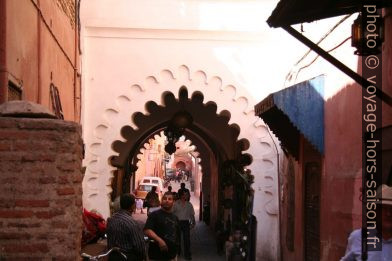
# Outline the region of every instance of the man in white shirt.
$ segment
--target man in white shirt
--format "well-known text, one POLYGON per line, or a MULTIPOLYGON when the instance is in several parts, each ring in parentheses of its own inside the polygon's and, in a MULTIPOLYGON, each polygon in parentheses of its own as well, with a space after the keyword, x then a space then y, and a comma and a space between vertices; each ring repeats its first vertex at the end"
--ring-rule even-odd
POLYGON ((184 192, 179 195, 179 200, 176 201, 173 208, 173 214, 174 214, 178 217, 179 221, 180 229, 182 236, 183 234, 184 246, 184 256, 186 260, 191 260, 190 241, 190 229, 195 227, 195 214, 193 206, 188 200, 187 202, 187 194, 184 192))

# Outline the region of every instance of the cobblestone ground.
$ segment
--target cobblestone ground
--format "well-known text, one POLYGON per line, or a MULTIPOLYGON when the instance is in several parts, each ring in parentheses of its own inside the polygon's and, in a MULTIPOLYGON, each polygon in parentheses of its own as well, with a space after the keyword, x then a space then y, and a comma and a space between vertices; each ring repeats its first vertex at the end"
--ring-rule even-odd
MULTIPOLYGON (((213 233, 210 229, 203 221, 198 221, 199 207, 199 198, 192 194, 191 198, 191 202, 194 207, 196 215, 196 224, 195 228, 191 232, 191 242, 192 260, 197 261, 224 261, 226 257, 217 255, 215 239, 213 233)), ((95 244, 89 245, 84 248, 82 252, 85 252, 91 254, 96 254, 103 250, 106 246, 106 242, 104 241, 95 244)), ((145 208, 144 214, 138 213, 134 214, 133 216, 139 223, 142 228, 146 221, 147 217, 145 208)), ((173 187, 173 191, 177 191, 180 187, 180 183, 171 182, 171 186, 173 187)), ((190 188, 189 182, 185 182, 188 189, 190 188)), ((179 256, 178 261, 186 260, 180 257, 179 256)))

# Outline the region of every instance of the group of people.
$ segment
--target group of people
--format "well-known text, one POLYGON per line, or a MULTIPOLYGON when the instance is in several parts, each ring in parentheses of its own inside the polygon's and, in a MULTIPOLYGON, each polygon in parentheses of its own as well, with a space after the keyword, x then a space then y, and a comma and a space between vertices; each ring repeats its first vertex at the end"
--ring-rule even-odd
MULTIPOLYGON (((183 182, 178 192, 178 200, 172 190, 165 192, 160 203, 160 207, 151 211, 151 207, 145 224, 143 229, 139 226, 132 216, 136 208, 136 200, 133 194, 123 194, 120 198, 120 205, 121 209, 115 213, 108 219, 107 226, 107 230, 108 248, 119 247, 127 257, 127 260, 138 261, 146 260, 148 254, 149 260, 175 260, 181 249, 181 234, 183 239, 184 253, 184 258, 191 261, 190 240, 190 231, 195 225, 195 214, 193 206, 189 201, 190 197, 190 193, 183 182), (150 241, 146 251, 146 244, 144 238, 144 234, 148 237, 150 241)), ((124 260, 118 253, 113 253, 108 260, 124 260)))
MULTIPOLYGON (((106 232, 108 241, 108 248, 119 247, 127 257, 127 260, 138 261, 146 260, 147 256, 152 260, 165 260, 170 261, 175 260, 180 251, 180 239, 182 234, 184 241, 184 258, 190 260, 191 258, 190 245, 190 229, 195 226, 195 213, 192 205, 189 201, 190 194, 188 189, 185 188, 185 184, 181 184, 177 201, 175 194, 170 189, 164 194, 160 203, 160 208, 149 215, 143 230, 131 216, 136 207, 135 197, 130 194, 125 194, 120 197, 120 205, 121 209, 108 219, 106 232), (145 234, 151 241, 147 252, 144 236, 145 234)), ((382 246, 382 251, 369 251, 367 254, 367 260, 392 260, 392 187, 383 184, 378 193, 379 196, 376 204, 382 208, 382 237, 378 239, 382 246)), ((357 229, 350 234, 345 255, 341 259, 341 261, 349 261, 362 260, 361 252, 362 236, 361 229, 357 229)), ((113 252, 109 260, 123 260, 120 254, 113 252)))
POLYGON ((191 173, 189 171, 181 169, 177 169, 175 173, 174 181, 177 182, 181 182, 183 180, 188 181, 190 177, 191 173))
MULTIPOLYGON (((142 199, 136 199, 136 208, 134 212, 136 214, 136 210, 140 210, 140 213, 144 214, 143 209, 147 207, 147 215, 148 215, 161 207, 161 203, 160 202, 158 193, 156 192, 156 188, 154 185, 151 190, 147 194, 144 201, 144 203, 142 199)), ((186 194, 186 200, 190 202, 190 190, 185 187, 185 183, 181 183, 180 188, 177 192, 172 191, 172 186, 168 186, 168 192, 172 193, 175 201, 179 199, 179 195, 183 193, 186 194)))

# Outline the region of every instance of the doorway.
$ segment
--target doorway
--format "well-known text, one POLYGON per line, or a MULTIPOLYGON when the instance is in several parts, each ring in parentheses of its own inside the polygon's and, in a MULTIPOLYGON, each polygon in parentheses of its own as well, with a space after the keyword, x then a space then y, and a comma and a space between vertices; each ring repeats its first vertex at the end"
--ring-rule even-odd
POLYGON ((320 164, 316 162, 308 162, 305 166, 305 190, 304 201, 305 221, 304 230, 305 242, 305 260, 307 261, 320 260, 320 190, 321 186, 320 181, 321 181, 320 164))

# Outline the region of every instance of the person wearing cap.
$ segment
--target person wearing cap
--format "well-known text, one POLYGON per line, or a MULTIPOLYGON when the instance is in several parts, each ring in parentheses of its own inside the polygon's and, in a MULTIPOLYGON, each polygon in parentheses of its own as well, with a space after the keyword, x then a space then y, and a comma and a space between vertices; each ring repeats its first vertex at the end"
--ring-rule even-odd
MULTIPOLYGON (((377 204, 381 204, 382 208, 382 237, 381 241, 382 247, 382 251, 368 251, 367 255, 367 261, 385 261, 392 260, 392 187, 385 185, 380 186, 377 192, 378 197, 379 201, 378 200, 377 204)), ((361 253, 361 245, 362 229, 356 229, 349 236, 346 250, 345 255, 340 261, 357 261, 362 260, 361 253)))

